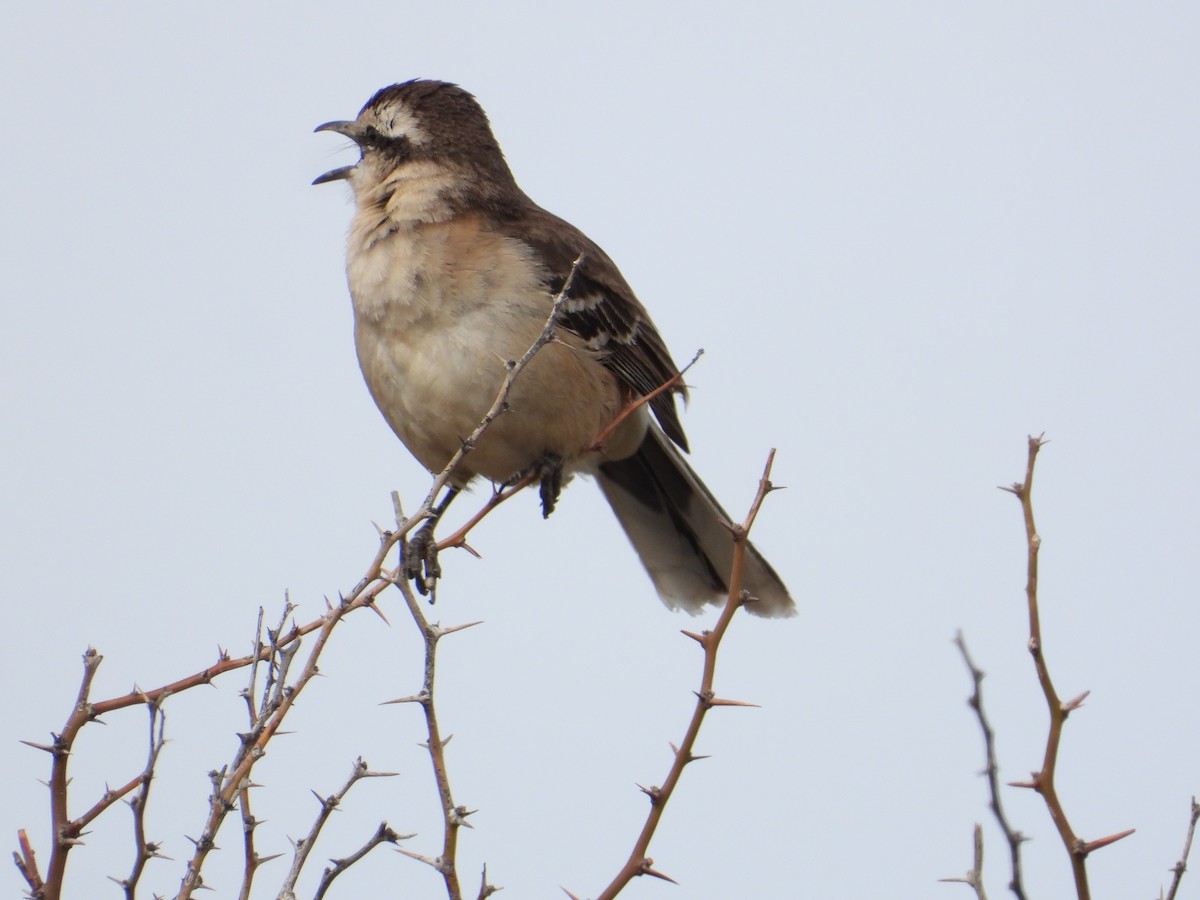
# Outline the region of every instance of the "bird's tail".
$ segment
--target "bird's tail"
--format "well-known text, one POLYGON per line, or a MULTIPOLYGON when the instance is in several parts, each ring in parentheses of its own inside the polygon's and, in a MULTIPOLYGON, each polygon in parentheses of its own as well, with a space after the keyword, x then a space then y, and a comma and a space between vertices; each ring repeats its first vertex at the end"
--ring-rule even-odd
MULTIPOLYGON (((725 523, 732 521, 682 456, 658 428, 650 426, 637 452, 624 459, 604 462, 598 466, 597 481, 652 580, 662 601, 669 607, 698 615, 706 604, 723 602, 727 594, 733 554, 733 538, 725 523)), ((758 599, 746 605, 749 612, 766 617, 787 617, 795 614, 795 604, 778 575, 752 545, 747 545, 743 569, 742 588, 758 599)))

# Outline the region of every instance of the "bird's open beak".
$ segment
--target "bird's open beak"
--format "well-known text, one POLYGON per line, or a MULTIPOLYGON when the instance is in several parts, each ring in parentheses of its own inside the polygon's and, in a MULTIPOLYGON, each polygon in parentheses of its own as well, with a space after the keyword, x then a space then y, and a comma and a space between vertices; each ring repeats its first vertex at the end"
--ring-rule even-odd
MULTIPOLYGON (((355 141, 357 132, 355 121, 331 121, 318 126, 314 131, 316 132, 331 131, 342 135, 355 141)), ((347 179, 356 166, 351 165, 338 168, 322 174, 311 183, 316 185, 334 181, 347 179)))

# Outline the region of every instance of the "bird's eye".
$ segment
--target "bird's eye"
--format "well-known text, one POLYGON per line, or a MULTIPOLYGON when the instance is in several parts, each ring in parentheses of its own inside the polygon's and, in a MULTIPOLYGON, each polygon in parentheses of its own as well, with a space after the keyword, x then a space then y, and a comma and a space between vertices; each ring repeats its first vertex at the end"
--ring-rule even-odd
POLYGON ((366 143, 376 145, 382 142, 382 136, 376 127, 372 125, 365 128, 363 134, 363 142, 366 143))

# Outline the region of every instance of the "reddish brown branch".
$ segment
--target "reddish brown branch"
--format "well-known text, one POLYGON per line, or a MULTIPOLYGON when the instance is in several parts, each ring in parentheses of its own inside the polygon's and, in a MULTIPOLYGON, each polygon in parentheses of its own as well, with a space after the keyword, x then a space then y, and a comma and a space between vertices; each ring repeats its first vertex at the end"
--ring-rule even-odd
POLYGON ((646 853, 667 805, 687 765, 700 757, 693 754, 695 743, 706 714, 713 706, 752 705, 717 698, 713 687, 717 654, 721 642, 737 609, 752 600, 741 588, 745 551, 749 534, 762 503, 772 488, 769 478, 774 456, 773 449, 769 455, 754 499, 744 521, 731 527, 734 550, 728 597, 713 629, 702 634, 683 632, 700 643, 704 653, 703 672, 695 709, 683 739, 674 751, 674 760, 662 785, 642 789, 650 799, 650 809, 642 829, 626 862, 608 886, 598 895, 597 900, 610 900, 618 895, 633 878, 646 875, 670 881, 669 877, 654 868, 654 862, 646 853))
POLYGON ((15 863, 30 888, 30 896, 36 898, 44 897, 44 882, 40 875, 37 864, 35 852, 24 829, 20 829, 18 833, 19 851, 13 854, 15 863))
POLYGON ((647 404, 666 391, 674 389, 682 383, 684 375, 695 365, 704 352, 702 348, 696 352, 691 360, 675 375, 665 381, 656 388, 648 393, 636 398, 625 406, 617 415, 597 436, 593 443, 593 449, 598 450, 602 449, 607 440, 621 423, 638 409, 647 404))
POLYGON ((1028 438, 1028 456, 1024 481, 1005 488, 1018 497, 1022 507, 1027 540, 1027 576, 1026 591, 1029 621, 1029 648, 1046 702, 1050 720, 1042 769, 1034 774, 1031 786, 1041 794, 1070 859, 1078 900, 1091 900, 1086 867, 1086 858, 1089 853, 1130 834, 1131 830, 1088 842, 1078 837, 1069 822, 1056 789, 1055 779, 1057 760, 1064 724, 1071 710, 1078 706, 1085 694, 1066 704, 1061 701, 1053 684, 1045 657, 1040 621, 1038 589, 1038 563, 1041 541, 1035 525, 1032 501, 1032 486, 1036 458, 1045 441, 1041 435, 1028 438))
POLYGON ((81 827, 123 795, 140 786, 145 792, 150 777, 141 777, 108 794, 75 824, 68 820, 67 787, 67 763, 74 740, 82 726, 106 713, 141 703, 158 704, 168 696, 202 685, 231 670, 252 666, 250 687, 243 692, 252 724, 231 764, 213 773, 210 809, 176 900, 187 898, 202 885, 201 869, 223 820, 238 800, 242 801, 247 864, 242 893, 248 893, 253 872, 260 861, 253 849, 254 818, 249 812, 249 774, 299 694, 317 672, 317 662, 336 624, 346 615, 362 607, 374 608, 375 597, 393 581, 383 566, 388 555, 412 528, 429 516, 435 500, 464 455, 468 454, 488 426, 507 409, 507 396, 517 376, 540 348, 554 339, 557 320, 583 257, 578 257, 555 300, 541 335, 519 360, 506 363, 506 375, 492 408, 435 481, 426 501, 414 515, 398 522, 397 531, 381 533, 379 546, 364 576, 349 595, 317 619, 284 632, 283 622, 292 609, 290 601, 280 626, 265 645, 261 640, 261 614, 254 653, 235 659, 222 650, 216 663, 186 677, 151 690, 134 689, 129 694, 91 704, 89 687, 102 657, 90 648, 85 656, 85 673, 77 702, 63 732, 54 736, 51 744, 26 743, 50 753, 53 758, 50 781, 53 848, 45 881, 38 873, 32 847, 24 833, 16 862, 37 900, 58 900, 69 851, 77 842, 81 827), (287 685, 287 668, 303 637, 315 633, 317 638, 299 678, 287 685), (258 663, 271 663, 261 705, 255 705, 254 689, 258 663))
POLYGON ((55 735, 53 743, 47 748, 52 755, 51 775, 49 780, 53 845, 44 884, 40 886, 39 900, 57 900, 60 896, 69 852, 79 841, 80 828, 73 830, 68 811, 68 765, 75 738, 82 727, 98 715, 89 701, 91 685, 103 657, 90 646, 83 655, 84 671, 75 705, 61 734, 55 735))
POLYGON ((464 546, 466 537, 476 525, 502 503, 514 495, 535 482, 538 476, 536 472, 530 472, 518 481, 493 492, 486 503, 471 518, 452 534, 437 543, 438 551, 448 548, 464 546))

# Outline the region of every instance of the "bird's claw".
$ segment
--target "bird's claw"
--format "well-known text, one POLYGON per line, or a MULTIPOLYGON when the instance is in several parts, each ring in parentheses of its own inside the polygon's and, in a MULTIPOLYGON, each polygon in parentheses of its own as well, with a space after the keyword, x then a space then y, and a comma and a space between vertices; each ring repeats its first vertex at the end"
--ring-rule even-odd
POLYGON ((437 543, 434 537, 435 522, 430 521, 417 530, 406 542, 403 555, 403 574, 406 579, 412 581, 415 588, 423 596, 429 596, 432 604, 436 599, 436 583, 442 574, 438 559, 437 543))

